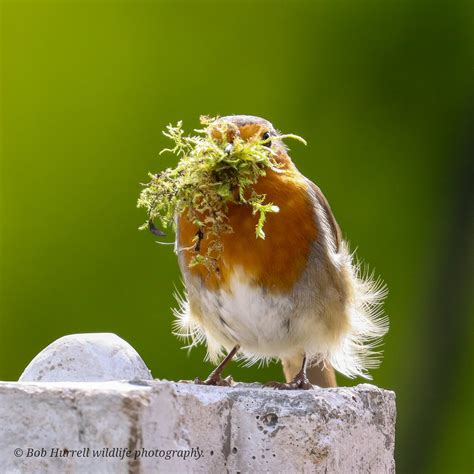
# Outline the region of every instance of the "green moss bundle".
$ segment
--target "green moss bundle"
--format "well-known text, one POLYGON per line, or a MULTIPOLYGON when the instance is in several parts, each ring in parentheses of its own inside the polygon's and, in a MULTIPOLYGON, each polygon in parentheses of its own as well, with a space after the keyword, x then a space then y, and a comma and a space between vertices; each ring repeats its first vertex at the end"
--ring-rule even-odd
POLYGON ((233 142, 230 148, 226 137, 234 131, 235 125, 212 118, 201 117, 201 123, 205 128, 196 131, 197 135, 185 136, 181 120, 176 126, 168 125, 163 134, 174 142, 174 147, 165 149, 159 153, 170 152, 176 155, 179 159, 176 167, 167 169, 157 174, 149 174, 151 181, 145 185, 138 200, 138 207, 146 209, 148 220, 140 228, 148 228, 155 229, 153 222, 158 219, 164 228, 175 226, 176 216, 187 211, 187 218, 198 227, 195 244, 199 248, 200 239, 205 235, 208 243, 206 255, 197 254, 191 262, 191 266, 202 263, 208 266, 217 258, 222 249, 219 237, 222 233, 229 233, 233 231, 228 222, 226 211, 230 203, 248 206, 258 218, 255 230, 256 238, 265 238, 264 226, 267 214, 278 212, 279 208, 270 202, 266 202, 266 196, 255 192, 251 187, 270 169, 278 170, 281 166, 275 159, 275 151, 265 145, 271 140, 290 138, 295 138, 305 143, 303 139, 295 135, 281 135, 264 140, 258 139, 246 141, 233 132, 233 142))

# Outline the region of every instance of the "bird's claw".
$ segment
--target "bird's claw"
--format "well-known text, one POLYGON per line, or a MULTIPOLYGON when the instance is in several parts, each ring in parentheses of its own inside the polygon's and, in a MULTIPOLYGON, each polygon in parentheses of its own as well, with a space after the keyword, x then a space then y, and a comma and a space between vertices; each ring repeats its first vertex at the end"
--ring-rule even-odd
POLYGON ((199 385, 218 386, 227 387, 231 387, 234 383, 232 376, 229 376, 225 378, 221 378, 220 376, 209 376, 206 380, 202 381, 199 377, 194 379, 194 383, 199 385))
POLYGON ((316 388, 309 381, 306 377, 302 378, 296 378, 289 382, 284 382, 284 383, 273 381, 266 383, 264 387, 272 388, 278 390, 308 390, 316 388))

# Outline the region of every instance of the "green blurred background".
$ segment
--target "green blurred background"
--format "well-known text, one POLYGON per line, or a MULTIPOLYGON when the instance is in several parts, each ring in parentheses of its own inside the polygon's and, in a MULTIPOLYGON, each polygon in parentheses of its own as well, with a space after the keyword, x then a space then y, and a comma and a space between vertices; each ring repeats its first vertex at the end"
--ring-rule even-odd
MULTIPOLYGON (((137 231, 145 215, 134 206, 146 174, 172 164, 172 159, 157 154, 167 143, 161 132, 167 123, 182 119, 189 130, 197 126, 199 114, 255 114, 270 119, 280 131, 301 134, 309 145, 292 144, 292 156, 301 170, 324 190, 346 237, 361 258, 382 276, 391 290, 385 308, 391 319, 391 331, 385 339, 383 366, 373 374, 376 385, 396 390, 398 409, 396 457, 399 472, 464 473, 473 472, 472 341, 473 233, 472 176, 474 121, 474 10, 472 1, 323 1, 315 2, 227 2, 3 1, 1 11, 1 200, 0 379, 16 380, 34 355, 53 340, 68 333, 108 331, 118 333, 139 351, 156 377, 176 380, 206 375, 212 367, 203 362, 204 350, 185 353, 171 331, 174 286, 182 287, 173 248, 156 244, 152 234, 137 231)), ((237 380, 266 381, 281 376, 280 366, 247 369, 233 365, 230 371, 237 380)), ((363 382, 340 379, 340 385, 363 382)))

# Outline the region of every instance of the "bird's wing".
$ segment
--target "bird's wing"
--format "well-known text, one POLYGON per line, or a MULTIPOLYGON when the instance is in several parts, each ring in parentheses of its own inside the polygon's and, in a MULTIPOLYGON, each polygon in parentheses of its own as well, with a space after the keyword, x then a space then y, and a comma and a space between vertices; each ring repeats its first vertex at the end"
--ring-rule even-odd
POLYGON ((323 211, 325 217, 330 229, 333 240, 335 245, 336 251, 340 251, 339 250, 342 240, 342 235, 341 230, 336 220, 329 204, 326 198, 319 187, 307 178, 307 182, 315 200, 319 204, 323 211))
MULTIPOLYGON (((318 205, 318 216, 321 210, 324 215, 319 217, 325 222, 335 247, 336 252, 339 251, 342 241, 342 233, 329 204, 326 198, 318 186, 305 177, 314 202, 314 206, 318 205)), ((308 377, 311 383, 321 387, 337 387, 336 377, 334 369, 328 361, 324 363, 314 363, 308 369, 308 377)), ((285 375, 287 382, 291 381, 301 367, 301 363, 302 357, 291 358, 283 359, 282 362, 285 375)))

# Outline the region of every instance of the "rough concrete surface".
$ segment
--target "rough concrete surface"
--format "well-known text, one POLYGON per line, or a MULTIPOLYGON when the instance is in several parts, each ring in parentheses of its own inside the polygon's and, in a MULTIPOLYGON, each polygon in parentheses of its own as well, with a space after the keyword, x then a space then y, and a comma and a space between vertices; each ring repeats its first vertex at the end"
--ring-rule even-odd
POLYGON ((233 387, 211 387, 161 381, 127 382, 66 382, 48 383, 0 382, 0 456, 2 473, 143 473, 195 472, 216 473, 284 472, 349 473, 394 473, 395 393, 365 384, 353 388, 319 389, 308 391, 277 391, 254 385, 239 384, 233 387))
POLYGON ((37 355, 25 369, 19 380, 24 382, 97 381, 130 380, 135 378, 144 379, 152 379, 150 372, 141 357, 131 345, 113 333, 84 333, 64 336, 50 344, 37 355))

